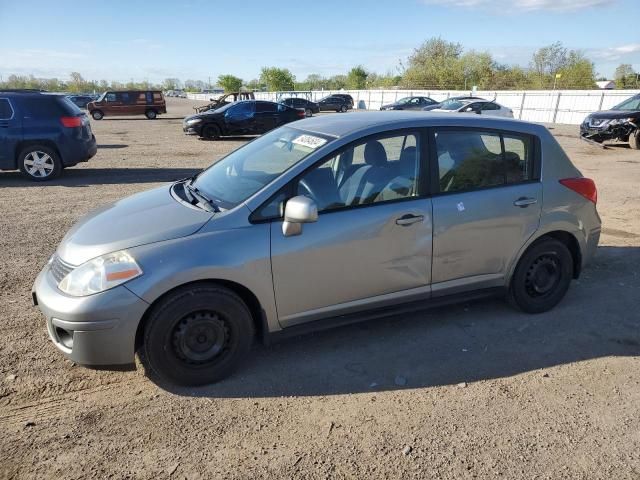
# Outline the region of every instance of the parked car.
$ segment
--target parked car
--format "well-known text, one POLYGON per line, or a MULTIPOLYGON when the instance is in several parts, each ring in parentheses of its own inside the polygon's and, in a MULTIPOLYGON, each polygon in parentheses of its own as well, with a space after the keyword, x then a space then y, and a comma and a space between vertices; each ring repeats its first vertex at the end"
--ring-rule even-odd
POLYGON ((320 113, 320 108, 318 104, 314 102, 304 98, 296 97, 292 97, 281 100, 281 104, 282 103, 291 107, 304 110, 307 117, 311 117, 315 113, 320 113))
POLYGON ((165 99, 161 91, 147 91, 130 90, 126 91, 110 91, 104 92, 98 100, 87 104, 87 108, 93 119, 100 120, 106 116, 139 115, 143 114, 149 119, 155 119, 158 115, 167 113, 165 99))
POLYGON ((513 118, 513 111, 510 109, 501 105, 494 101, 461 99, 463 100, 450 100, 441 103, 439 107, 431 110, 431 112, 464 113, 472 113, 490 116, 496 116, 500 117, 513 118))
POLYGON ((197 113, 202 113, 211 110, 215 110, 223 106, 237 101, 246 100, 251 100, 255 99, 254 92, 232 92, 223 95, 217 98, 218 99, 211 98, 210 103, 206 105, 193 107, 197 113))
POLYGON ((317 102, 320 111, 333 111, 340 112, 344 113, 353 108, 353 100, 349 101, 349 99, 342 95, 330 95, 323 98, 317 102))
POLYGON ((66 97, 75 104, 78 108, 82 109, 86 109, 87 105, 96 99, 89 95, 70 95, 66 97))
POLYGON ((446 102, 457 100, 470 100, 487 101, 481 97, 471 96, 454 96, 456 97, 451 97, 441 102, 435 104, 429 105, 423 108, 423 111, 431 111, 439 108, 446 102))
POLYGON ((585 139, 601 143, 605 141, 618 140, 628 142, 631 148, 636 149, 640 149, 640 94, 636 94, 630 98, 611 108, 610 110, 595 112, 587 116, 580 127, 580 136, 585 139))
POLYGON ((292 108, 285 105, 267 101, 246 100, 228 104, 218 109, 205 112, 186 117, 183 121, 183 130, 185 134, 197 136, 208 139, 216 139, 222 136, 239 135, 259 135, 290 122, 304 118, 305 114, 304 110, 292 108))
POLYGON ((601 228, 594 181, 582 176, 547 129, 537 124, 481 116, 417 115, 412 112, 363 112, 351 114, 348 122, 333 115, 314 117, 275 129, 236 150, 195 176, 124 199, 84 217, 68 232, 34 283, 33 300, 45 316, 50 338, 66 357, 80 364, 101 365, 131 364, 137 349, 146 369, 163 382, 190 385, 210 383, 225 377, 247 356, 256 335, 263 340, 488 295, 505 295, 514 306, 529 313, 543 312, 556 306, 596 251, 601 228))
POLYGON ((420 96, 411 96, 402 98, 392 103, 381 106, 380 110, 421 110, 428 106, 434 105, 438 104, 438 102, 428 97, 420 96))
POLYGON ((20 170, 28 179, 36 181, 46 181, 58 176, 64 168, 73 166, 81 162, 86 162, 97 153, 96 139, 92 132, 88 117, 77 106, 64 96, 26 90, 0 90, 0 170, 20 170))

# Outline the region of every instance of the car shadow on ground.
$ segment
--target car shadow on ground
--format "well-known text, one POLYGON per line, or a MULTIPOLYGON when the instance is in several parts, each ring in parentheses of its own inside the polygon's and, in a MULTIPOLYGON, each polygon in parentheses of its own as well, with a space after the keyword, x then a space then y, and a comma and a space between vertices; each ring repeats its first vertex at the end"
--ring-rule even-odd
POLYGON ((234 136, 227 136, 219 137, 215 139, 211 139, 202 137, 198 137, 198 140, 206 142, 210 142, 231 141, 249 141, 259 137, 261 135, 249 135, 243 136, 238 135, 234 136))
POLYGON ((120 149, 129 147, 129 145, 125 144, 98 144, 97 147, 99 149, 120 149))
POLYGON ((640 265, 640 247, 601 247, 594 262, 571 287, 565 299, 552 311, 537 316, 516 312, 501 300, 487 300, 441 308, 402 317, 392 317, 289 339, 268 347, 256 346, 249 360, 229 378, 211 386, 195 388, 168 388, 171 393, 186 396, 229 398, 328 395, 361 393, 468 383, 511 376, 537 370, 543 383, 546 368, 607 356, 640 356, 640 316, 636 310, 640 280, 637 270, 640 265))
POLYGON ((0 188, 13 187, 36 187, 53 186, 82 187, 94 185, 130 184, 141 183, 148 183, 169 182, 189 177, 202 170, 195 168, 150 168, 113 168, 103 169, 93 168, 65 169, 62 175, 57 178, 44 182, 37 182, 28 180, 19 172, 1 172, 0 177, 0 188))

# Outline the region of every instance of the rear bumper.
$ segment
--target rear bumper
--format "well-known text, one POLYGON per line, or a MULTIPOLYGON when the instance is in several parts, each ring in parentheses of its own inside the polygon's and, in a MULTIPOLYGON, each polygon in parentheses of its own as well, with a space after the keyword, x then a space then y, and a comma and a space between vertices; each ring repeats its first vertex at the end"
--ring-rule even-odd
POLYGON ((82 140, 72 139, 59 146, 62 159, 62 163, 66 166, 71 166, 81 162, 86 162, 97 154, 97 144, 95 136, 93 133, 91 139, 87 140, 82 140))
POLYGON ((57 287, 47 265, 37 277, 32 290, 33 301, 45 316, 47 330, 52 341, 65 357, 80 364, 89 365, 117 365, 130 364, 134 362, 136 332, 139 322, 149 305, 125 287, 120 286, 104 292, 84 297, 73 297, 63 294, 57 287))

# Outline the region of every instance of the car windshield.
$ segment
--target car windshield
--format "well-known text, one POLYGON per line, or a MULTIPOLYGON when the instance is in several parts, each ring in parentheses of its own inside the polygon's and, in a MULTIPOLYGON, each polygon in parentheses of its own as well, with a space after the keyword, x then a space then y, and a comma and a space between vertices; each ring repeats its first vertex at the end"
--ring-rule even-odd
POLYGON ((440 105, 439 109, 446 110, 457 110, 461 108, 465 105, 465 103, 458 100, 446 100, 440 105))
POLYGON ((328 142, 330 138, 288 127, 281 127, 262 136, 229 154, 200 174, 194 182, 194 186, 208 196, 216 204, 222 208, 232 208, 247 199, 303 159, 328 142))
POLYGON ((629 99, 628 99, 613 107, 612 110, 620 110, 633 111, 640 110, 640 96, 635 96, 629 99))

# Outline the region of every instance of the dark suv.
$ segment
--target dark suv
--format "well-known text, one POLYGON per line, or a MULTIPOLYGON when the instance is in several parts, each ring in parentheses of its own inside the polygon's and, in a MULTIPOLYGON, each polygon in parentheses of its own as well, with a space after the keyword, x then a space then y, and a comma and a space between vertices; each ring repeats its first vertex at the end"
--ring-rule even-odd
POLYGON ((616 140, 628 142, 630 147, 636 150, 640 149, 640 94, 637 94, 608 110, 595 112, 587 116, 580 127, 580 134, 583 139, 600 143, 612 140, 616 140))
POLYGON ((65 96, 27 90, 0 90, 0 170, 20 170, 25 176, 34 181, 45 181, 59 175, 63 168, 87 161, 97 153, 96 138, 92 133, 88 117, 65 96))
POLYGON ((333 111, 340 112, 344 113, 353 108, 354 104, 353 99, 350 95, 346 94, 335 94, 325 97, 317 102, 319 107, 319 111, 333 111))

